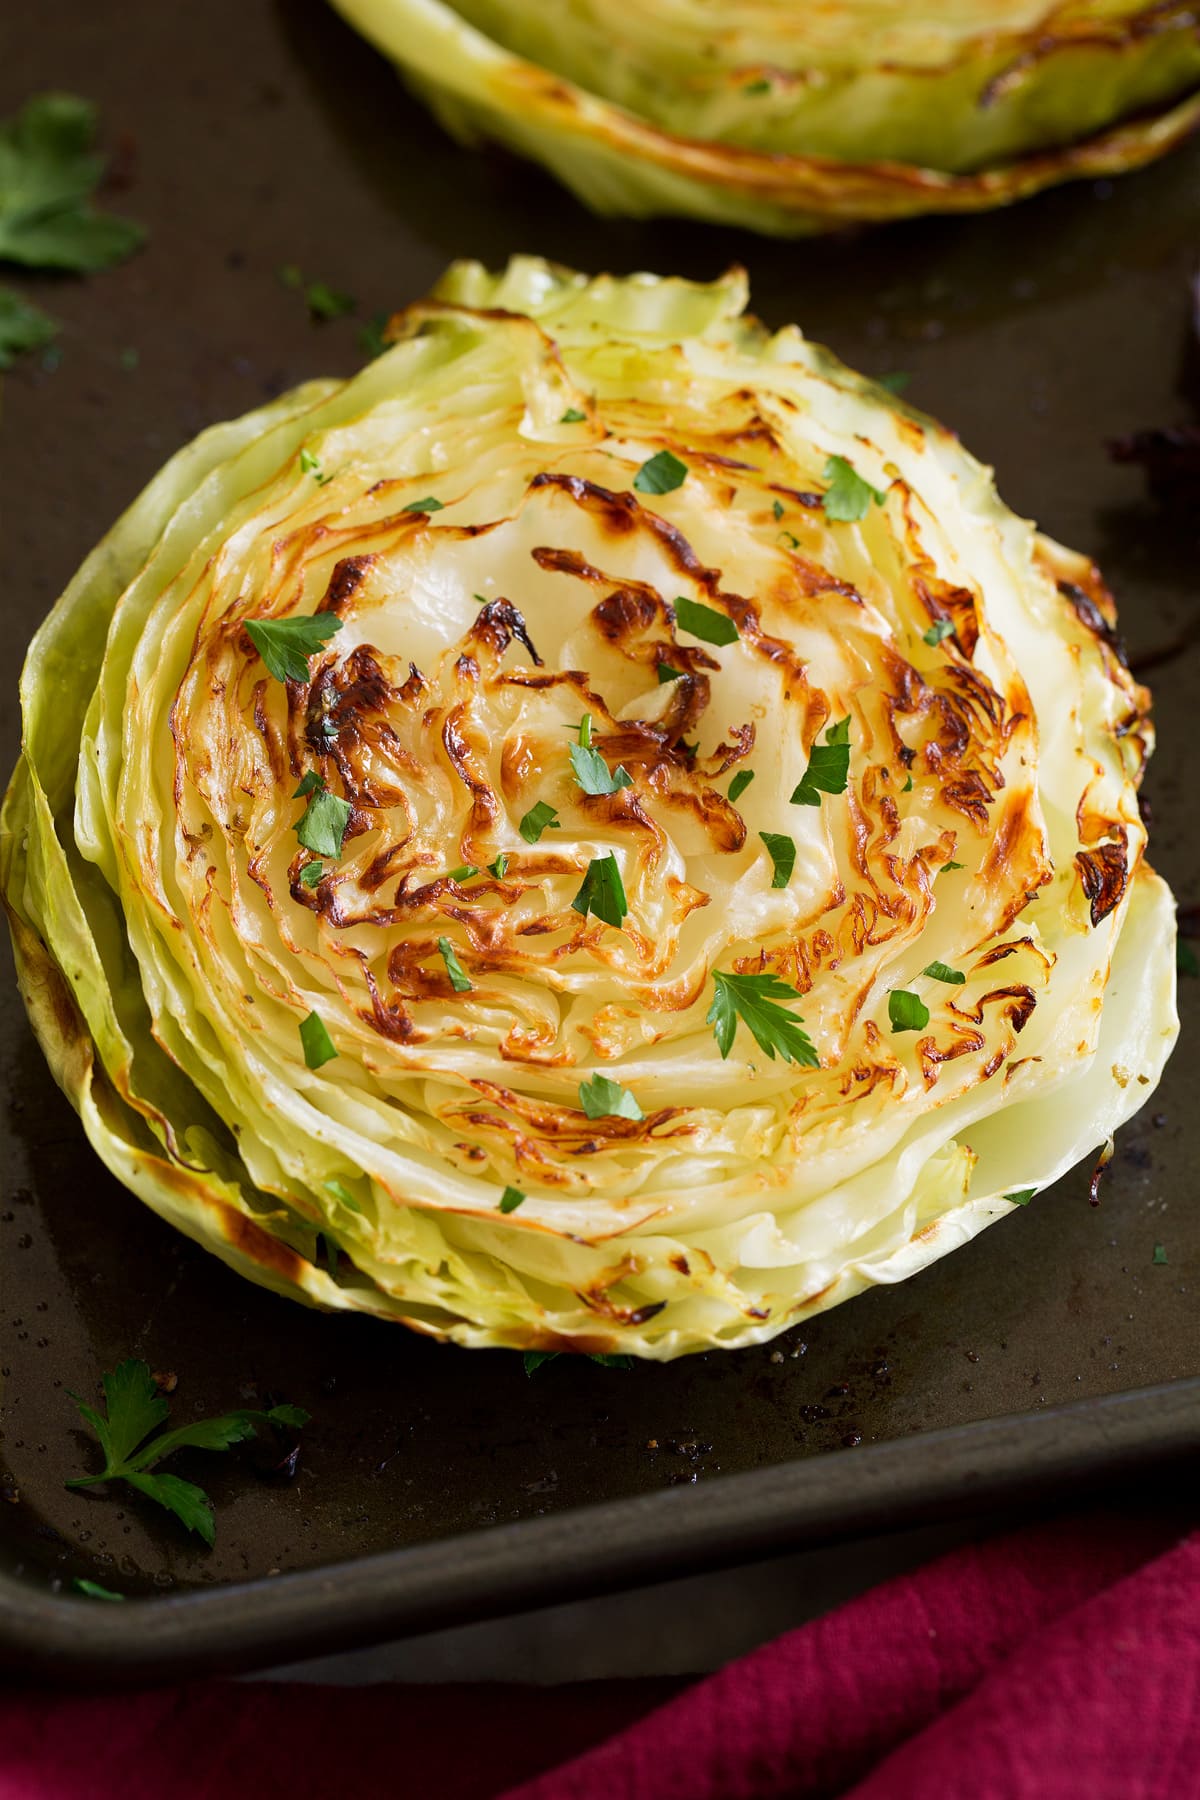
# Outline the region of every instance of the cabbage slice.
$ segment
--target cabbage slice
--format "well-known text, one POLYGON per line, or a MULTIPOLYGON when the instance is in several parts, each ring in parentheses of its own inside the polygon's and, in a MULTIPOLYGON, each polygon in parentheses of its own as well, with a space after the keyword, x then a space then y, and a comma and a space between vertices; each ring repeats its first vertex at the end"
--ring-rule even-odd
POLYGON ((874 1282, 902 1279, 1046 1186, 1106 1138, 1152 1091, 1175 1036, 1172 898, 1147 864, 1136 789, 1152 740, 1146 697, 1114 652, 1111 603, 1094 568, 1015 518, 955 438, 790 329, 772 336, 745 314, 746 280, 592 279, 521 257, 497 276, 465 263, 390 326, 393 347, 348 383, 316 382, 202 438, 175 456, 92 555, 34 640, 22 679, 23 751, 0 818, 0 872, 25 1000, 51 1066, 107 1166, 155 1210, 256 1281, 330 1309, 367 1311, 464 1344, 674 1355, 761 1341, 874 1282), (769 1054, 739 1018, 724 1057, 710 1021, 716 974, 781 982, 818 1064, 769 1054), (322 608, 341 623, 317 635, 305 682, 272 677, 245 625, 302 619, 322 608), (338 829, 320 855, 297 832, 322 787, 338 829), (338 1055, 312 1068, 300 1028, 314 1013, 338 1055), (619 875, 620 900, 579 905, 597 864, 619 875), (893 1030, 897 993, 918 1024, 893 1030))
POLYGON ((495 141, 540 162, 598 212, 643 216, 675 213, 787 236, 928 212, 968 212, 1005 204, 1067 179, 1105 175, 1139 166, 1171 149, 1200 124, 1200 40, 1191 6, 1128 0, 1026 0, 1003 7, 965 0, 915 7, 902 0, 843 0, 839 5, 805 6, 790 0, 753 0, 717 9, 707 0, 657 0, 615 10, 608 0, 549 6, 533 0, 332 0, 346 19, 391 59, 448 130, 464 142, 495 141))

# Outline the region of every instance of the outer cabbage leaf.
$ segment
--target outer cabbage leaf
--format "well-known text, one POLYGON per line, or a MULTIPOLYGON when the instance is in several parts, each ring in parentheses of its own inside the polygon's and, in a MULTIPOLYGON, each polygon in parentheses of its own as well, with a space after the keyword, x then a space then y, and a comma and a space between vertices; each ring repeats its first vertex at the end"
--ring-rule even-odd
POLYGON ((533 0, 332 0, 339 11, 393 61, 448 129, 464 141, 495 140, 542 163, 597 211, 640 216, 675 213, 787 235, 926 212, 965 212, 1001 205, 1072 177, 1109 174, 1141 165, 1171 148, 1200 123, 1200 40, 1189 0, 1025 0, 1003 8, 977 0, 913 7, 904 0, 847 0, 836 6, 798 6, 791 0, 753 0, 716 11, 707 0, 649 0, 635 8, 594 0, 550 8, 533 0))
POLYGON ((760 1341, 873 1282, 901 1279, 1014 1207, 1005 1195, 1050 1184, 1150 1094, 1175 1035, 1172 900, 1146 863, 1135 789, 1152 742, 1146 697, 1115 654, 1112 605, 1094 568, 1012 516, 954 437, 788 330, 772 336, 743 316, 745 281, 593 280, 520 258, 499 276, 465 263, 389 327, 394 346, 348 383, 315 383, 200 439, 173 459, 92 555, 34 641, 22 680, 23 752, 0 819, 0 871, 26 1004, 52 1067, 107 1166, 157 1211, 259 1282, 327 1307, 371 1312, 462 1343, 654 1356, 760 1341), (718 1044, 709 1021, 716 972, 771 975, 794 1004, 820 1066, 766 1056, 743 1023, 718 1044), (323 611, 338 630, 313 632, 307 680, 272 678, 245 626, 323 611), (315 877, 296 828, 316 791, 341 801, 346 834, 315 877), (847 779, 810 806, 790 802, 832 727, 851 745, 847 779), (856 521, 830 519, 820 496, 835 457, 884 497, 856 521), (616 921, 575 905, 592 865, 615 860, 623 893, 616 921), (680 599, 734 622, 736 639, 713 645, 678 625, 680 599), (664 493, 635 488, 637 472, 665 451, 687 474, 664 493), (888 995, 917 993, 929 1026, 894 1034, 888 995), (583 745, 629 783, 580 782, 570 747, 583 745), (338 1054, 308 1068, 300 1027, 315 1014, 338 1054), (797 846, 785 883, 763 841, 783 834, 797 846), (583 1087, 623 1097, 606 1112, 582 1104, 583 1087))

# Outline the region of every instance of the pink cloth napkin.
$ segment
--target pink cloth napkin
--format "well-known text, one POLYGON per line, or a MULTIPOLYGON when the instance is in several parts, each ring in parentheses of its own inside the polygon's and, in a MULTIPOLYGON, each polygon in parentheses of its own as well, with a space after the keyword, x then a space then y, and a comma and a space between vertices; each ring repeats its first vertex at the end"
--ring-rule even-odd
POLYGON ((345 1689, 212 1683, 133 1696, 79 1697, 11 1689, 0 1698, 0 1800, 285 1800, 398 1794, 420 1800, 798 1800, 847 1795, 860 1800, 1200 1800, 1200 1532, 1182 1540, 1167 1522, 1108 1516, 1060 1521, 963 1549, 879 1588, 679 1692, 667 1683, 610 1683, 546 1690, 486 1687, 345 1689))

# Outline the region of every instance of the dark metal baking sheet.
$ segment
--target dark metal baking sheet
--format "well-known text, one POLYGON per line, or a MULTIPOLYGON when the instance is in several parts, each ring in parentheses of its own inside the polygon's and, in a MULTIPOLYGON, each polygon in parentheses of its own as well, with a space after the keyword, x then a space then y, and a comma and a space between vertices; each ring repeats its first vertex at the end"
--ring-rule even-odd
MULTIPOLYGON (((1105 1471, 1200 1445, 1200 1225, 1194 1175, 1200 1143, 1192 1046, 1200 982, 1184 983, 1185 1036, 1158 1097, 1122 1135, 1098 1210, 1088 1204, 1086 1170, 903 1287, 875 1291, 765 1348, 624 1373, 557 1362, 527 1381, 518 1356, 442 1349, 369 1321, 324 1318, 252 1289, 156 1221, 102 1172, 43 1066, 6 975, 0 991, 0 1075, 7 1109, 0 1141, 0 1661, 80 1673, 142 1674, 236 1666, 739 1556, 1100 1479, 1105 1471), (218 1506, 213 1552, 120 1495, 78 1497, 61 1484, 90 1454, 68 1396, 128 1353, 178 1373, 177 1415, 282 1393, 314 1414, 295 1481, 277 1486, 236 1456, 193 1463, 218 1506), (104 1607, 68 1596, 75 1575, 148 1598, 146 1606, 104 1607)), ((123 269, 85 281, 23 281, 64 323, 60 367, 29 359, 4 380, 0 449, 5 584, 0 594, 0 756, 7 767, 17 749, 16 673, 28 634, 90 546, 178 442, 303 377, 352 369, 361 319, 420 295, 450 257, 533 250, 582 267, 714 273, 733 259, 749 266, 756 309, 772 324, 794 319, 860 368, 911 371, 910 397, 953 422, 971 448, 995 463, 1004 496, 1066 542, 1095 554, 1116 586, 1134 659, 1151 659, 1161 743, 1147 787, 1155 816, 1154 856, 1184 901, 1200 899, 1195 708, 1200 520, 1165 518, 1144 498, 1138 474, 1108 461, 1106 438, 1190 415, 1183 390, 1188 280, 1200 241, 1200 145, 1125 181, 1063 190, 993 218, 916 224, 852 239, 782 245, 682 225, 596 222, 533 170, 446 143, 386 69, 318 0, 212 0, 203 8, 65 0, 55 7, 10 9, 0 59, 0 112, 40 87, 62 86, 96 98, 115 159, 111 201, 151 226, 150 247, 123 269), (361 316, 316 328, 277 273, 287 263, 356 295, 361 316)))

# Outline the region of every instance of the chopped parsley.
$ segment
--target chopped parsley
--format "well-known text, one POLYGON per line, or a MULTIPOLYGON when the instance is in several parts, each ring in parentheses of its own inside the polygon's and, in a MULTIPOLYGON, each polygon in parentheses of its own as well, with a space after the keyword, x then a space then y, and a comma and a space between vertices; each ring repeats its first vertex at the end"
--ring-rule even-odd
POLYGON ((911 773, 909 773, 903 786, 900 791, 906 793, 913 791, 913 781, 911 773))
POLYGON ((524 814, 519 823, 518 829, 523 839, 531 845, 537 843, 546 829, 560 829, 557 813, 557 809, 545 802, 538 802, 524 814))
POLYGON ((331 1060, 337 1058, 339 1054, 324 1023, 316 1011, 312 1011, 298 1026, 306 1067, 315 1071, 331 1060))
POLYGON ((319 860, 315 860, 308 863, 300 870, 299 879, 302 885, 309 889, 315 889, 319 884, 324 874, 324 864, 319 860))
POLYGON ((777 522, 782 518, 785 510, 783 504, 779 499, 775 499, 772 506, 773 516, 777 522))
POLYGON ((323 1183, 325 1191, 342 1205, 355 1214, 361 1214, 363 1209, 359 1203, 343 1184, 334 1178, 323 1183))
POLYGON ((75 1577, 72 1584, 76 1591, 90 1598, 112 1602, 124 1602, 126 1596, 118 1592, 109 1589, 91 1579, 82 1577, 75 1577))
POLYGON ((633 488, 638 492, 651 495, 660 495, 679 489, 688 475, 687 465, 664 448, 641 465, 633 479, 633 488))
MULTIPOLYGON (((64 1485, 77 1490, 108 1481, 122 1481, 169 1510, 209 1545, 215 1541, 215 1525, 208 1497, 200 1488, 175 1476, 151 1473, 162 1460, 184 1448, 218 1451, 255 1436, 260 1426, 269 1425, 296 1430, 308 1423, 309 1415, 297 1406, 279 1405, 265 1412, 237 1411, 217 1418, 196 1420, 172 1430, 158 1431, 169 1419, 169 1403, 158 1389, 147 1363, 129 1358, 101 1379, 106 1403, 104 1414, 76 1395, 69 1395, 97 1436, 104 1455, 104 1468, 99 1474, 69 1479, 64 1485)), ((113 1598, 101 1589, 96 1597, 113 1598)))
POLYGON ((748 95, 758 95, 770 92, 772 85, 767 78, 758 78, 744 85, 742 91, 748 95))
POLYGON ((930 647, 936 647, 941 644, 943 640, 954 633, 955 629, 954 621, 949 618, 939 618, 922 634, 923 641, 930 647))
POLYGON ((831 522, 857 522, 867 516, 872 500, 878 505, 884 505, 887 491, 877 490, 858 474, 851 463, 841 456, 833 455, 828 458, 824 470, 824 477, 830 484, 823 497, 822 505, 826 516, 831 522))
POLYGON ((585 411, 572 407, 562 414, 559 421, 562 424, 573 424, 586 421, 587 415, 585 411))
POLYGON ((657 667, 657 679, 660 686, 682 678, 683 672, 666 663, 658 662, 657 667))
POLYGON ((929 1022, 930 1014, 927 1006, 915 993, 905 990, 892 990, 888 997, 888 1011, 893 1034, 906 1031, 923 1029, 929 1022))
POLYGON ((632 785, 632 778, 621 764, 611 773, 602 754, 591 746, 591 714, 585 714, 579 725, 579 743, 571 746, 569 752, 576 782, 585 794, 596 796, 610 795, 632 785))
POLYGON ((304 290, 305 300, 312 318, 325 323, 354 312, 357 303, 354 297, 334 288, 322 280, 309 281, 304 290))
POLYGON ((1156 1244, 1153 1249, 1152 1261, 1153 1265, 1165 1265, 1169 1262, 1165 1246, 1161 1244, 1156 1244))
POLYGON ((743 769, 736 772, 731 780, 728 792, 729 802, 735 803, 754 778, 754 770, 743 769))
POLYGON ((357 344, 363 355, 369 360, 373 360, 386 351, 390 346, 385 334, 388 318, 387 313, 379 313, 359 329, 357 336, 357 344))
POLYGON ((427 496, 405 505, 401 510, 408 513, 433 513, 444 509, 443 503, 434 496, 427 496))
POLYGON ((447 872, 445 879, 452 882, 461 883, 471 879, 479 873, 478 868, 473 865, 460 865, 447 872))
POLYGON ((620 1084, 599 1073, 579 1085, 579 1098, 582 1109, 589 1119, 611 1116, 640 1121, 645 1116, 633 1094, 620 1084))
POLYGON ((965 865, 959 862, 953 861, 948 861, 942 865, 934 874, 950 871, 958 871, 964 869, 965 865))
POLYGON ((280 682, 307 680, 309 659, 330 638, 342 628, 342 620, 333 613, 324 612, 275 620, 251 620, 246 622, 246 629, 269 674, 280 682))
POLYGON ((803 1021, 780 1002, 799 1000, 802 996, 773 973, 739 974, 713 970, 714 997, 705 1021, 712 1026, 722 1058, 727 1058, 734 1043, 738 1020, 747 1026, 761 1049, 773 1060, 778 1053, 782 1060, 809 1067, 819 1067, 819 1058, 803 1026, 803 1021))
POLYGON ((911 372, 902 370, 885 373, 876 377, 876 384, 891 393, 897 395, 905 391, 911 382, 912 377, 911 372))
MULTIPOLYGON (((529 1378, 540 1368, 549 1362, 563 1358, 563 1352, 526 1351, 523 1359, 525 1375, 529 1378)), ((587 1360, 605 1367, 627 1370, 635 1367, 636 1359, 628 1355, 599 1353, 588 1354, 587 1360)))
POLYGON ((454 992, 471 991, 473 985, 463 968, 449 940, 443 936, 437 939, 437 947, 445 965, 454 992))
POLYGON ((303 779, 294 797, 309 796, 305 812, 295 827, 297 839, 302 846, 318 857, 336 858, 340 856, 353 809, 350 803, 328 791, 321 777, 311 770, 303 779))
POLYGON ((759 835, 767 849, 773 865, 772 888, 782 888, 787 886, 793 872, 796 858, 796 845, 792 838, 784 834, 765 833, 760 831, 759 835))
POLYGON ((499 1203, 499 1211, 503 1214, 508 1214, 518 1209, 524 1202, 527 1197, 525 1193, 511 1186, 506 1186, 499 1203))
POLYGON ((494 861, 487 866, 489 872, 498 880, 503 879, 506 873, 509 861, 507 853, 501 853, 494 861))
POLYGON ((1037 1188, 1029 1188, 1004 1194, 1004 1199, 1012 1204, 1020 1206, 1027 1206, 1036 1195, 1037 1188))
POLYGON ((952 985, 961 985, 965 983, 966 978, 964 973, 954 969, 943 962, 935 960, 925 967, 922 972, 926 976, 944 983, 952 985))
POLYGON ((57 322, 40 308, 26 301, 11 289, 4 287, 0 289, 0 370, 12 366, 17 355, 46 345, 55 337, 59 328, 57 322))
POLYGON ((738 640, 739 636, 737 625, 728 617, 712 608, 679 595, 675 600, 674 609, 679 627, 690 634, 715 645, 727 645, 738 640))
POLYGON ((791 804, 819 806, 821 793, 836 795, 844 792, 847 785, 850 755, 849 738, 850 720, 847 716, 827 729, 824 745, 814 744, 810 751, 808 766, 804 776, 791 795, 791 804))
POLYGON ((326 485, 332 479, 332 475, 322 472, 320 460, 310 451, 306 448, 302 448, 299 457, 299 465, 302 472, 313 476, 318 486, 326 485))
POLYGON ((613 853, 609 852, 604 857, 593 858, 590 862, 580 889, 572 903, 572 909, 586 918, 589 912, 610 926, 620 927, 629 909, 619 866, 613 853))

